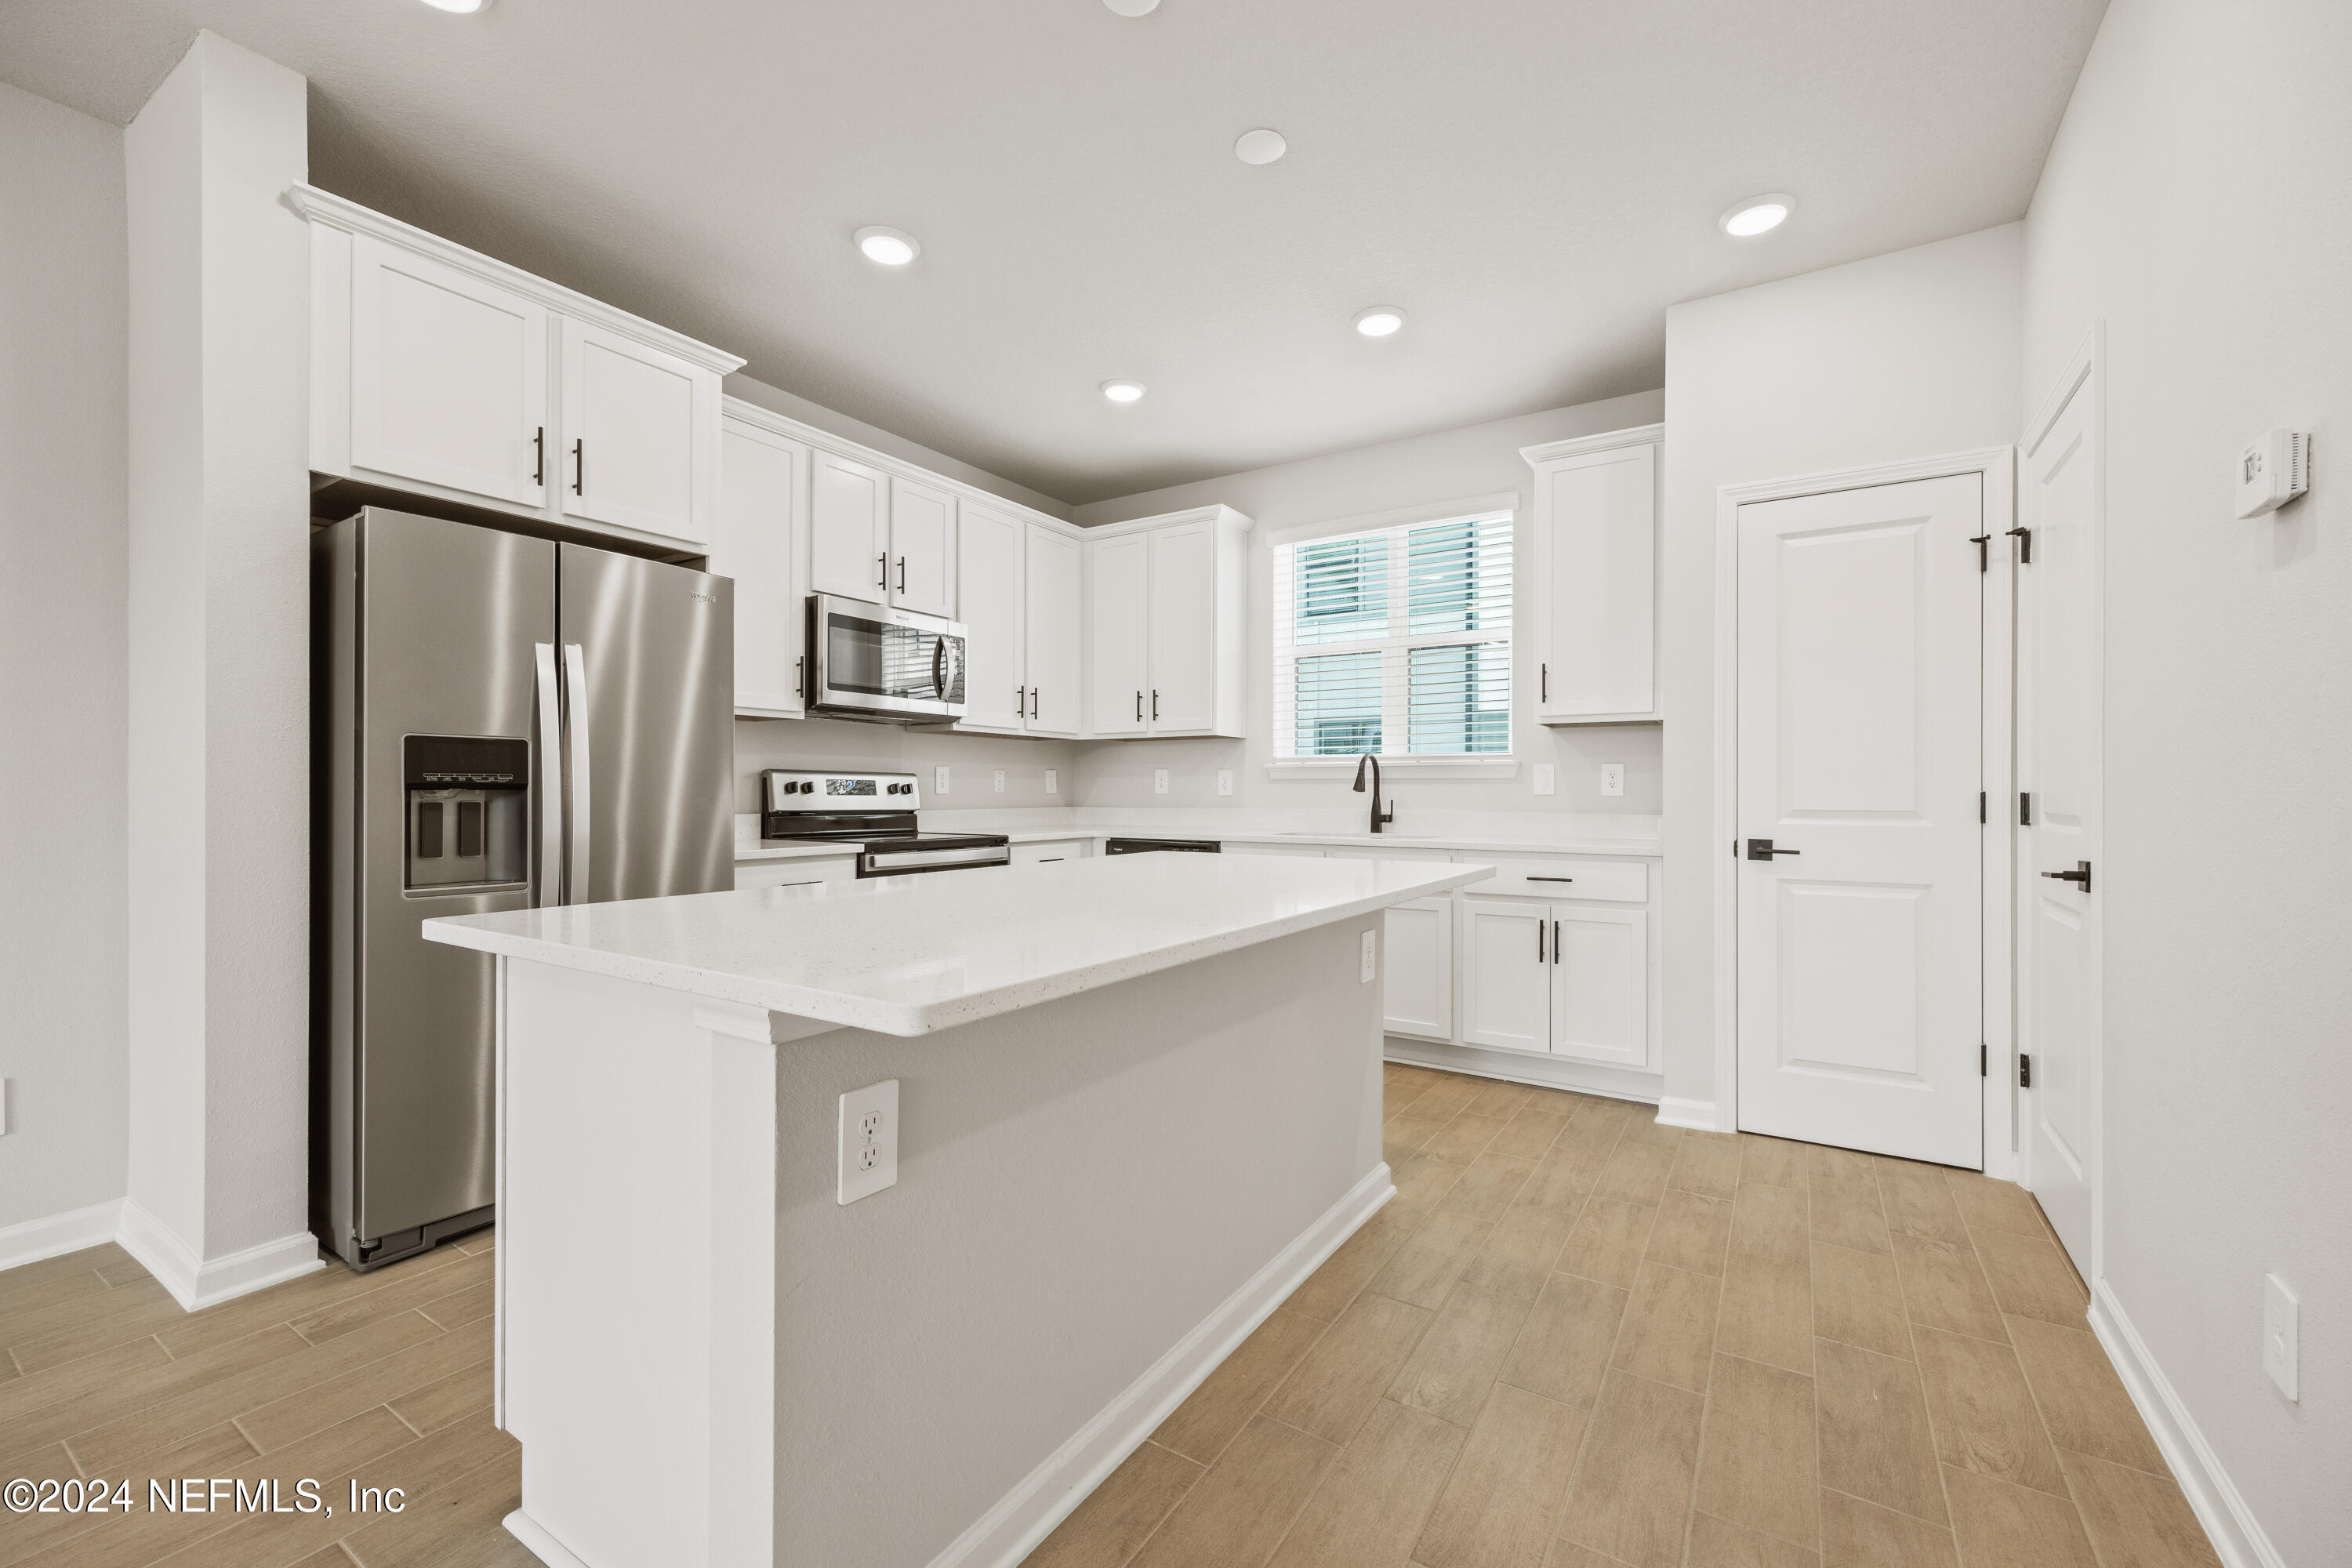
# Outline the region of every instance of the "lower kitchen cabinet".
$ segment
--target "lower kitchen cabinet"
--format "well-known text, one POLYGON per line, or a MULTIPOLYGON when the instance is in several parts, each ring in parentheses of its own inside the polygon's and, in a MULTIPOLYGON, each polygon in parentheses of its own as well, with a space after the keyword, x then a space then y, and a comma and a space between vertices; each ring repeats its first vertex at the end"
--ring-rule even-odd
POLYGON ((1450 1041, 1454 1034, 1454 905, 1451 899, 1438 896, 1389 908, 1385 914, 1383 1002, 1385 1032, 1450 1041))
POLYGON ((1090 857, 1094 852, 1093 840, 1081 838, 1045 842, 1018 843, 1011 846, 1011 863, 1017 866, 1051 863, 1090 857))
POLYGON ((1462 1040, 1465 1044, 1532 1051, 1550 1050, 1551 970, 1549 959, 1550 906, 1542 902, 1463 898, 1461 951, 1463 1005, 1462 1040))
POLYGON ((856 880, 855 857, 799 858, 739 862, 735 869, 736 890, 832 883, 845 883, 856 880))
POLYGON ((1649 914, 1645 909, 1612 909, 1577 904, 1464 897, 1461 900, 1460 963, 1463 992, 1461 1041, 1467 1045, 1539 1052, 1637 1069, 1649 1068, 1649 914))

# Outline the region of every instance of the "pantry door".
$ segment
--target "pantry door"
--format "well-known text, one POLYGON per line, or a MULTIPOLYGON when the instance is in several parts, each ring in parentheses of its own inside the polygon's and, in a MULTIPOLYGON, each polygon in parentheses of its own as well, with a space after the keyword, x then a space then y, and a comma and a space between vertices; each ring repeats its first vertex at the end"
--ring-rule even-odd
POLYGON ((1753 502, 1737 509, 1738 1125, 1744 1130, 1970 1168, 1982 1168, 1981 983, 1982 595, 1983 475, 1971 473, 1753 502))

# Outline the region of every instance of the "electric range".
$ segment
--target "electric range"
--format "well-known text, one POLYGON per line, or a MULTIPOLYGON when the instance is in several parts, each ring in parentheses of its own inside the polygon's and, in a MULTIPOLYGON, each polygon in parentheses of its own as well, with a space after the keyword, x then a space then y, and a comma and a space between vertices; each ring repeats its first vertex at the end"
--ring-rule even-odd
POLYGON ((918 821, 919 786, 914 774, 811 772, 771 769, 762 773, 761 843, 770 846, 841 845, 858 848, 856 874, 863 879, 1009 864, 1009 839, 1003 835, 922 832, 918 821))

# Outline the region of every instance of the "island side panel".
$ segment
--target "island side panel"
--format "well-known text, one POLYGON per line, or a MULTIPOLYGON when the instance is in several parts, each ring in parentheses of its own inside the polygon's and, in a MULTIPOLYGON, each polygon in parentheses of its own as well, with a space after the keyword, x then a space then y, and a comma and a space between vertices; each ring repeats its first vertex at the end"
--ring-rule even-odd
MULTIPOLYGON (((1372 914, 925 1037, 905 1038, 845 1029, 779 1047, 777 1076, 776 1564, 930 1564, 1381 1165, 1381 986, 1360 979, 1360 942, 1381 920, 1372 914), (893 1077, 901 1082, 898 1184, 845 1208, 835 1204, 836 1102, 841 1093, 893 1077)), ((962 1561, 992 1563, 1022 1521, 1069 1501, 1059 1486, 1008 1511, 962 1561)), ((1107 1430, 1119 1443, 1155 1412, 1131 1408, 1107 1430)))

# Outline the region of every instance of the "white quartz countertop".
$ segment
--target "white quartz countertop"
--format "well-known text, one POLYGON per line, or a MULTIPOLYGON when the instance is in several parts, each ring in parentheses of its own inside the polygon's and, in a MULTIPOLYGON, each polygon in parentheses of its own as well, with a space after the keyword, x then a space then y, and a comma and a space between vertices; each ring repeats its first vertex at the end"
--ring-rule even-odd
POLYGON ((757 1006, 808 1019, 912 1037, 1057 999, 1473 883, 1487 875, 1480 867, 1421 860, 1164 855, 1082 858, 1046 864, 426 920, 425 939, 757 1006))

